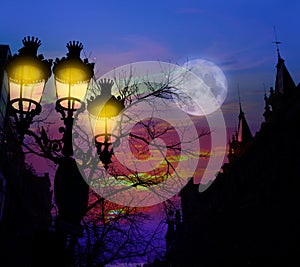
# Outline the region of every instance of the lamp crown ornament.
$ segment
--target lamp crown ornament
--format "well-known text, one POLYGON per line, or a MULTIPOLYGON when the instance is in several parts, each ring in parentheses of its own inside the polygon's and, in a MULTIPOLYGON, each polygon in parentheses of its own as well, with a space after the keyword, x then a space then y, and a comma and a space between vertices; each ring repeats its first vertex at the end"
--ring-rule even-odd
POLYGON ((110 118, 118 116, 122 111, 125 107, 124 102, 125 101, 120 98, 117 99, 114 95, 111 94, 112 86, 114 85, 114 81, 113 80, 104 78, 99 80, 98 85, 100 86, 101 90, 101 94, 94 97, 93 96, 89 99, 87 99, 87 109, 90 114, 95 117, 102 118, 110 118))
POLYGON ((19 54, 20 55, 24 55, 37 56, 37 51, 39 47, 40 45, 41 47, 41 42, 39 39, 32 36, 26 36, 28 37, 24 37, 22 41, 23 45, 23 47, 18 50, 19 54))
POLYGON ((81 42, 77 41, 69 41, 71 42, 67 43, 66 47, 67 47, 69 52, 67 53, 67 57, 70 58, 80 58, 80 54, 83 48, 83 46, 81 42))
POLYGON ((111 92, 113 84, 114 86, 114 82, 113 80, 104 78, 105 79, 100 79, 98 83, 101 89, 101 96, 106 97, 111 97, 111 92))
POLYGON ((69 41, 66 46, 68 50, 67 56, 60 59, 56 58, 53 68, 53 72, 56 78, 57 79, 64 83, 74 83, 72 84, 79 83, 89 81, 93 77, 94 73, 93 68, 94 70, 94 63, 89 63, 88 59, 82 60, 80 56, 81 51, 83 48, 83 44, 78 41, 69 41), (70 81, 68 75, 70 76, 71 72, 73 77, 70 81), (74 73, 75 69, 77 69, 77 73, 74 73), (69 74, 66 76, 66 70, 69 74), (73 70, 70 69, 73 68, 73 70))

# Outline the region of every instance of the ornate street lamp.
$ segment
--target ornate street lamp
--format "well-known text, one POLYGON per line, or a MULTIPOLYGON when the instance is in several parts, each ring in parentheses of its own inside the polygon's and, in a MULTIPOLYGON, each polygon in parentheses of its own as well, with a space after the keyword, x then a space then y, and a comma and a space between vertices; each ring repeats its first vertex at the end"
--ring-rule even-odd
POLYGON ((51 75, 51 68, 52 60, 45 60, 42 54, 37 56, 38 47, 42 44, 40 40, 36 38, 28 36, 22 40, 24 46, 18 50, 19 53, 14 55, 9 61, 6 67, 9 79, 9 89, 10 100, 8 108, 9 114, 14 117, 17 131, 22 141, 25 133, 32 122, 34 116, 40 114, 41 110, 40 102, 46 82, 51 75))
POLYGON ((80 53, 83 47, 81 43, 73 41, 67 44, 68 51, 67 56, 60 59, 56 59, 53 69, 57 94, 56 109, 62 116, 65 127, 60 127, 59 131, 63 133, 62 140, 50 140, 43 128, 40 136, 29 129, 31 123, 34 116, 40 114, 41 108, 40 102, 44 89, 45 83, 51 75, 51 68, 52 60, 44 60, 42 55, 37 55, 37 49, 41 45, 41 41, 33 37, 28 37, 23 39, 23 45, 18 54, 12 57, 6 67, 9 79, 10 90, 9 115, 14 117, 14 122, 22 143, 24 139, 24 135, 29 135, 34 138, 36 142, 47 157, 59 164, 55 175, 54 186, 54 190, 58 213, 56 220, 58 232, 62 233, 63 239, 62 244, 64 247, 67 233, 80 234, 81 231, 80 222, 85 213, 87 208, 89 187, 82 177, 73 158, 72 139, 73 124, 80 112, 84 110, 85 106, 83 101, 89 82, 93 75, 94 64, 89 63, 87 59, 81 60, 80 53), (63 154, 57 157, 59 151, 63 154), (51 154, 55 152, 56 158, 51 154))
POLYGON ((111 129, 108 126, 111 119, 119 115, 121 111, 125 108, 123 100, 112 95, 111 90, 113 85, 113 81, 109 79, 103 79, 99 81, 99 85, 101 89, 101 95, 99 95, 94 98, 87 100, 87 109, 92 119, 97 121, 94 126, 100 125, 105 127, 100 127, 100 133, 98 127, 94 127, 94 132, 95 144, 97 148, 97 152, 100 160, 103 164, 105 169, 108 169, 113 153, 113 144, 117 144, 119 141, 119 137, 113 134, 111 129))
POLYGON ((59 213, 58 217, 56 221, 59 228, 65 230, 76 232, 80 232, 80 222, 86 211, 88 203, 88 195, 89 187, 82 177, 79 171, 75 160, 73 157, 72 133, 74 121, 80 112, 84 110, 85 106, 83 101, 89 82, 93 75, 94 63, 89 63, 87 59, 81 60, 80 53, 83 47, 81 43, 73 41, 67 44, 68 51, 67 56, 60 59, 55 59, 53 70, 55 81, 57 98, 56 105, 56 111, 61 114, 65 127, 60 129, 64 134, 62 139, 63 143, 62 153, 64 156, 60 161, 55 175, 54 188, 56 203, 58 207, 59 213))

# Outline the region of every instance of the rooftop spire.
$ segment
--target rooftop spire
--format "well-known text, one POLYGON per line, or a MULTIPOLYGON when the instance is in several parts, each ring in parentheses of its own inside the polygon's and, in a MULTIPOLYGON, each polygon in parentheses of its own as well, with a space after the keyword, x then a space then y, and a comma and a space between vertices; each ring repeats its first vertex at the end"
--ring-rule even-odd
POLYGON ((233 163, 236 159, 240 158, 242 155, 246 150, 249 145, 251 145, 253 137, 245 117, 242 107, 240 95, 239 86, 238 85, 238 90, 239 106, 240 112, 238 118, 238 120, 239 118, 237 131, 232 136, 231 142, 230 140, 229 143, 229 150, 228 157, 229 163, 233 163))
POLYGON ((246 120, 245 115, 242 109, 241 101, 240 96, 239 88, 238 86, 238 90, 239 104, 240 112, 238 118, 239 118, 237 136, 237 141, 240 142, 247 142, 251 140, 252 138, 252 134, 250 130, 249 126, 246 120))
POLYGON ((280 53, 279 48, 279 44, 281 44, 281 42, 277 40, 277 35, 275 25, 274 27, 274 33, 275 41, 273 42, 276 46, 278 61, 276 66, 277 70, 276 76, 275 87, 275 93, 277 94, 286 95, 291 93, 295 90, 296 86, 292 78, 285 65, 284 60, 281 56, 280 53))
POLYGON ((238 93, 239 105, 240 111, 240 115, 242 112, 241 101, 240 94, 239 83, 237 86, 238 93))

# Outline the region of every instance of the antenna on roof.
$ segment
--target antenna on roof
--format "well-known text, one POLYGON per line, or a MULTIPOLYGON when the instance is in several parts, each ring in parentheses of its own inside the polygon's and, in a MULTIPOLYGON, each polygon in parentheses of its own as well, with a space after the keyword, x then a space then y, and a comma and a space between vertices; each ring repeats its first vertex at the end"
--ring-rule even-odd
POLYGON ((279 42, 277 36, 276 28, 277 27, 273 26, 274 33, 275 41, 271 42, 274 43, 276 46, 276 48, 278 56, 280 59, 279 44, 281 44, 280 40, 279 42))
POLYGON ((242 111, 241 104, 240 92, 239 83, 237 86, 238 95, 239 103, 240 111, 242 111))

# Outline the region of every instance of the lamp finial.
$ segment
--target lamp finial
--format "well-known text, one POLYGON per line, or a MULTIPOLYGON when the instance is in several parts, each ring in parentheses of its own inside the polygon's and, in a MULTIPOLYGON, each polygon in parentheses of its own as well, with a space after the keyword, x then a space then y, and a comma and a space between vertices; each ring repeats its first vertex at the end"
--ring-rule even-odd
POLYGON ((40 45, 41 45, 41 41, 37 38, 32 36, 26 36, 28 37, 24 37, 22 41, 23 45, 23 47, 18 50, 19 54, 20 55, 24 55, 37 56, 37 51, 40 45))
POLYGON ((67 57, 70 58, 80 58, 80 54, 82 49, 83 49, 83 44, 81 42, 77 41, 69 41, 71 42, 67 43, 66 47, 68 48, 69 52, 67 53, 67 57))

